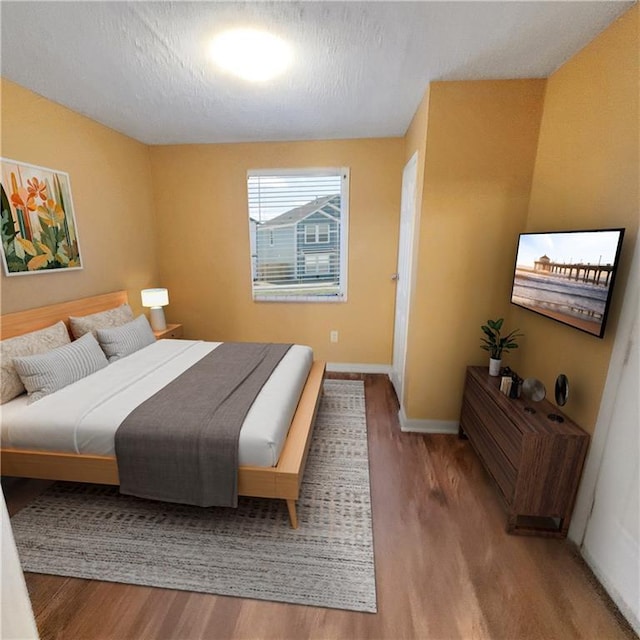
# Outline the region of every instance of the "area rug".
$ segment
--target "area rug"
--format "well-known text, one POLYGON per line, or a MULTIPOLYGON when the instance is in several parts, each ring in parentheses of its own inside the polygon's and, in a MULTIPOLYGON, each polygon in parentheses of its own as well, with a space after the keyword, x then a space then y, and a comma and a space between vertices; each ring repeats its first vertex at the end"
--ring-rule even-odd
POLYGON ((155 502, 120 495, 116 488, 58 482, 11 519, 22 566, 25 571, 284 602, 368 612, 376 612, 376 603, 364 391, 362 381, 326 380, 298 505, 299 529, 290 529, 285 501, 241 498, 237 509, 192 507, 155 502))

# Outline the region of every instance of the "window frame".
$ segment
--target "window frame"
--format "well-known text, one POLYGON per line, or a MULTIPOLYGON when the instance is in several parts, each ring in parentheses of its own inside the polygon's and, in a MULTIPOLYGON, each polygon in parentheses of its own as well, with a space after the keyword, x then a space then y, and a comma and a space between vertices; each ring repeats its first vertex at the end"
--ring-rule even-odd
POLYGON ((317 244, 326 244, 330 243, 331 239, 331 227, 330 223, 323 223, 317 225, 316 231, 317 237, 317 244), (321 235, 325 235, 326 234, 326 240, 321 239, 321 235), (326 232, 322 231, 321 232, 321 228, 326 228, 326 232))
POLYGON ((331 253, 314 253, 312 254, 308 254, 304 256, 304 264, 305 274, 320 276, 329 274, 331 269, 331 253), (319 258, 323 258, 322 262, 324 266, 326 258, 326 270, 319 271, 320 262, 319 258), (312 258, 314 263, 314 270, 313 272, 308 269, 308 265, 311 261, 312 258))
POLYGON ((328 244, 330 241, 331 230, 330 223, 313 223, 313 225, 305 225, 305 244, 328 244), (325 240, 320 239, 321 235, 327 236, 325 240), (319 231, 322 228, 326 230, 323 232, 319 231), (310 241, 309 236, 313 237, 310 241), (311 234, 308 233, 312 230, 311 234))
MULTIPOLYGON (((247 200, 248 220, 252 220, 249 199, 249 178, 270 177, 307 176, 311 177, 340 176, 340 214, 339 223, 340 227, 339 238, 339 289, 338 293, 329 295, 318 293, 306 295, 286 294, 272 295, 256 292, 254 280, 251 284, 252 298, 254 302, 331 302, 346 302, 348 298, 348 255, 350 171, 349 167, 311 167, 291 169, 284 168, 276 169, 249 169, 247 173, 246 194, 247 200)), ((306 242, 307 229, 304 230, 305 244, 326 244, 331 242, 332 233, 331 224, 329 222, 316 224, 315 233, 315 242, 306 242), (319 227, 325 224, 328 226, 327 241, 319 243, 319 227)), ((329 273, 332 268, 329 263, 329 273)), ((297 246, 294 251, 297 255, 297 246)))

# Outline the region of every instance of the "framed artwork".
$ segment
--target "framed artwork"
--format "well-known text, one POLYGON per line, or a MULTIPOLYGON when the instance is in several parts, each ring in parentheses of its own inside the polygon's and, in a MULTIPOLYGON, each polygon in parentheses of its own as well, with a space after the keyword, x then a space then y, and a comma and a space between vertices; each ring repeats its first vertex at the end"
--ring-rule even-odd
POLYGON ((68 173, 32 165, 0 157, 0 185, 1 208, 0 229, 2 240, 2 257, 6 276, 56 272, 82 269, 82 263, 68 173))

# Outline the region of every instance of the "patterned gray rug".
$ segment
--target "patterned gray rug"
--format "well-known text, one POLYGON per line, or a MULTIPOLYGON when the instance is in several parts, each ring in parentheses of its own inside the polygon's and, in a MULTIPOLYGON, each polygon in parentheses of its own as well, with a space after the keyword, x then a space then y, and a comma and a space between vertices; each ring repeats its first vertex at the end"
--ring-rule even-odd
POLYGON ((22 565, 25 571, 259 599, 369 612, 376 612, 376 599, 363 382, 358 381, 326 380, 298 507, 299 530, 290 529, 285 501, 241 498, 238 509, 203 508, 166 504, 121 495, 112 487, 58 483, 11 519, 22 565))

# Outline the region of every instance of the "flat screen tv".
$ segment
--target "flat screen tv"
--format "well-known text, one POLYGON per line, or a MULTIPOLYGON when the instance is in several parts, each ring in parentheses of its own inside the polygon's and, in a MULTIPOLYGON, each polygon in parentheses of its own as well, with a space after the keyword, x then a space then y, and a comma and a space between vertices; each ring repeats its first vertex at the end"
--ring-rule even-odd
POLYGON ((519 235, 511 297, 512 303, 601 338, 603 337, 618 265, 624 229, 610 229, 555 232, 525 233, 519 235))

